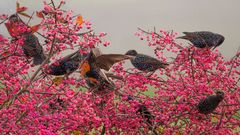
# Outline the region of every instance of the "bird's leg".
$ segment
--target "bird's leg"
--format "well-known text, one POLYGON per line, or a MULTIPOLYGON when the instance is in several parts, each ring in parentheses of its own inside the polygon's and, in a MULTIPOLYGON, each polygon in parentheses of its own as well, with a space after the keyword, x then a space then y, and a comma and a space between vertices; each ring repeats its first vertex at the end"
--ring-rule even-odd
POLYGON ((69 76, 70 74, 67 70, 67 73, 62 77, 67 80, 68 78, 69 80, 69 76))

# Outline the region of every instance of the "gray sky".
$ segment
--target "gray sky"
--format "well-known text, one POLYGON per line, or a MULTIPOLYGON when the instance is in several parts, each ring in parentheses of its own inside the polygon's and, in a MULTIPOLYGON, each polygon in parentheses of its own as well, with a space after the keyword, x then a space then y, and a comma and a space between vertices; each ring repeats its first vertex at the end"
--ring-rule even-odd
MULTIPOLYGON (((238 0, 67 0, 67 5, 63 8, 73 10, 76 14, 81 13, 84 18, 92 22, 94 30, 98 32, 104 32, 108 33, 106 40, 111 41, 111 46, 108 48, 104 48, 103 52, 125 53, 129 49, 135 49, 143 53, 152 54, 152 48, 147 47, 147 45, 134 36, 138 26, 139 27, 152 30, 154 26, 158 29, 174 30, 176 32, 180 33, 184 31, 197 31, 206 30, 222 34, 226 39, 222 46, 218 49, 228 58, 234 55, 240 43, 240 7, 239 9, 240 1, 238 0)), ((16 5, 16 0, 0 0, 0 13, 14 13, 16 5)), ((43 5, 41 0, 18 0, 23 5, 29 7, 29 11, 38 10, 43 5)), ((6 34, 5 29, 2 24, 1 28, 1 33, 6 34)))

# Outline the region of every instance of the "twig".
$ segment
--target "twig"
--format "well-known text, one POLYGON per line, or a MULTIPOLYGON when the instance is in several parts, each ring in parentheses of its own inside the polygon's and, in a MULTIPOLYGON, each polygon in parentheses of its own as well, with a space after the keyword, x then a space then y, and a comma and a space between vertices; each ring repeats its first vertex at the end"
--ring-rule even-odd
POLYGON ((27 110, 23 112, 20 117, 16 120, 15 124, 17 124, 20 120, 21 122, 21 119, 25 117, 27 115, 28 111, 29 110, 27 110))
POLYGON ((26 24, 28 27, 28 25, 32 18, 35 12, 34 11, 26 24))
POLYGON ((6 21, 7 20, 9 19, 7 18, 1 22, 0 21, 0 25, 6 21))

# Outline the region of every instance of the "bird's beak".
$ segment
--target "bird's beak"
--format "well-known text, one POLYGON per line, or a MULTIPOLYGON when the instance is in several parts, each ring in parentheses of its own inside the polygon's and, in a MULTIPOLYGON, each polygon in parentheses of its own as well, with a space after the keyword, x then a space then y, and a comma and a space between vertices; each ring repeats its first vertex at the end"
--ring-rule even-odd
POLYGON ((132 60, 137 56, 125 55, 128 56, 128 59, 132 60))
POLYGON ((211 50, 213 50, 218 46, 213 46, 215 47, 211 50))

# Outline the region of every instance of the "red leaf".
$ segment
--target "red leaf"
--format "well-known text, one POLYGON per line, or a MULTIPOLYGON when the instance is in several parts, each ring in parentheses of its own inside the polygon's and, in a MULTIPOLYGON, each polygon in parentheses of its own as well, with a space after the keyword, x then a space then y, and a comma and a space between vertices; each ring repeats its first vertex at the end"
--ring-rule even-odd
POLYGON ((40 12, 36 12, 36 16, 40 18, 44 18, 43 12, 41 10, 40 12))
POLYGON ((20 5, 17 1, 16 6, 16 12, 18 13, 23 12, 27 10, 27 7, 20 7, 20 5))
POLYGON ((39 24, 35 25, 31 27, 32 33, 37 32, 40 28, 40 26, 42 25, 39 24))
POLYGON ((12 37, 16 37, 19 33, 16 28, 14 24, 9 23, 5 23, 5 25, 9 33, 12 37))

